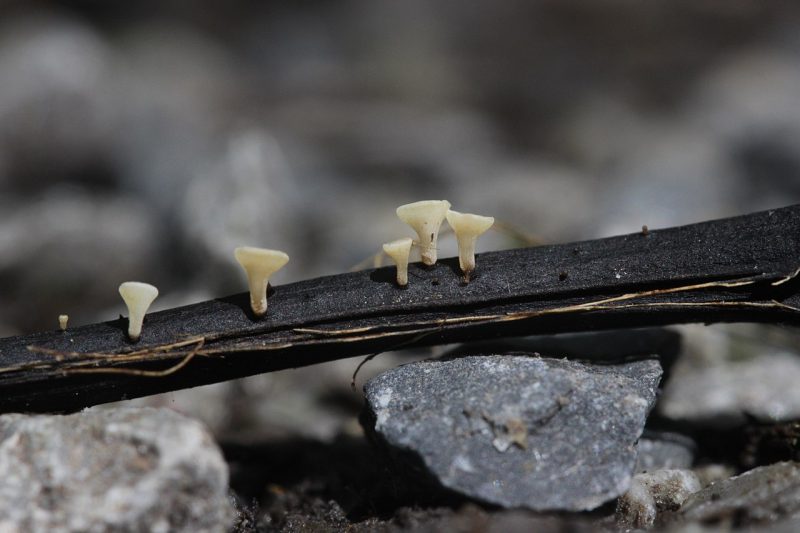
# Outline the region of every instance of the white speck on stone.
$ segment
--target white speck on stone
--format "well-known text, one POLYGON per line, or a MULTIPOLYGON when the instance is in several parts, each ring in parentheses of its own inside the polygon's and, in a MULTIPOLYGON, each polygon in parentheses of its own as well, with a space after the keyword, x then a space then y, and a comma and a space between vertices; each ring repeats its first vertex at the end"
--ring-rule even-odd
POLYGON ((393 392, 392 388, 387 387, 378 397, 378 403, 379 407, 383 408, 387 408, 392 400, 393 392))
POLYGON ((463 455, 457 455, 454 459, 453 463, 453 467, 464 472, 473 473, 475 472, 475 468, 467 457, 463 455))
POLYGON ((508 439, 498 437, 498 438, 493 439, 492 444, 499 452, 503 453, 507 451, 511 445, 511 443, 508 439))
POLYGON ((376 427, 378 428, 384 426, 389 419, 391 413, 389 407, 393 396, 393 392, 392 388, 388 387, 378 396, 377 401, 378 408, 376 411, 376 427))
POLYGON ((645 399, 640 396, 633 395, 629 395, 625 397, 624 403, 628 405, 634 407, 645 409, 647 408, 649 404, 645 399))
POLYGON ((104 494, 104 502, 109 508, 114 510, 115 514, 122 514, 129 511, 132 502, 135 494, 132 488, 120 486, 118 487, 112 487, 104 494))

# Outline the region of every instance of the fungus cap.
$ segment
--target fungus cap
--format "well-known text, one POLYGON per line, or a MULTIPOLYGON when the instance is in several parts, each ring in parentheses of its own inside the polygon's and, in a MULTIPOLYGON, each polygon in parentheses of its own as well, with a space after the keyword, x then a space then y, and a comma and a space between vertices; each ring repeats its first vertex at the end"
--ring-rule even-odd
POLYGON ((246 246, 234 249, 234 256, 245 271, 248 279, 251 307, 256 316, 263 316, 267 310, 267 299, 266 295, 269 279, 273 274, 287 264, 289 256, 282 251, 246 246))
POLYGON ((66 330, 68 325, 69 316, 65 314, 62 314, 58 316, 58 318, 59 326, 62 331, 66 330))
POLYGON ((463 213, 453 210, 447 210, 446 217, 448 222, 455 232, 459 234, 479 236, 491 228, 495 221, 494 217, 490 217, 467 213, 463 213))
POLYGON ((468 277, 470 272, 475 269, 475 245, 477 238, 488 230, 494 223, 494 218, 490 217, 448 210, 446 217, 450 225, 453 229, 457 237, 459 252, 459 262, 462 272, 468 277))
POLYGON ((410 250, 413 242, 412 238, 402 238, 382 245, 384 252, 395 262, 397 271, 397 284, 402 287, 407 285, 408 281, 407 273, 410 250))
POLYGON ((159 293, 158 289, 154 286, 146 283, 140 282, 131 281, 122 283, 119 287, 119 292, 125 303, 128 309, 129 317, 128 336, 133 341, 139 340, 141 333, 144 317, 151 304, 155 300, 159 293))
POLYGON ((435 265, 437 258, 437 243, 439 229, 451 205, 447 200, 426 200, 403 205, 397 208, 396 213, 399 218, 414 229, 418 236, 422 261, 427 265, 435 265))

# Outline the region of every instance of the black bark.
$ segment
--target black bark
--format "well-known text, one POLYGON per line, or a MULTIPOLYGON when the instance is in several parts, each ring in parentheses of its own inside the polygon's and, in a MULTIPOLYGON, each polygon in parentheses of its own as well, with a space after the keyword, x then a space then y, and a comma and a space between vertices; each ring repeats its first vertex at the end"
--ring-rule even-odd
POLYGON ((695 322, 743 321, 797 324, 800 317, 800 283, 796 274, 800 263, 800 205, 733 218, 590 241, 486 253, 477 257, 477 269, 467 285, 460 277, 457 259, 444 259, 432 268, 410 265, 408 289, 395 287, 393 266, 309 280, 274 288, 269 297, 269 310, 265 319, 253 319, 246 293, 147 315, 141 340, 134 345, 126 339, 127 319, 0 340, 0 411, 66 412, 97 404, 402 347, 428 345, 510 336, 695 322))

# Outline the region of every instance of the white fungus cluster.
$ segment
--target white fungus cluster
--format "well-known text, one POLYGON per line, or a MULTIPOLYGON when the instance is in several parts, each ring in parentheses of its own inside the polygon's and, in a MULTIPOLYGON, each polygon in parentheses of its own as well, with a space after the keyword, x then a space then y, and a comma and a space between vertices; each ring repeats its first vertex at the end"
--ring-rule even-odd
MULTIPOLYGON (((458 212, 450 209, 451 205, 447 200, 426 200, 403 205, 397 208, 397 216, 417 233, 421 259, 424 264, 431 266, 436 263, 438 235, 442 222, 446 219, 456 235, 459 252, 459 264, 465 280, 469 281, 471 273, 475 270, 475 245, 478 237, 489 229, 494 224, 494 218, 472 214, 458 212)), ((383 245, 384 252, 393 259, 397 267, 397 284, 403 288, 408 282, 407 269, 412 240, 406 237, 383 245)))
MULTIPOLYGON (((397 208, 397 216, 417 233, 417 241, 407 237, 384 244, 383 251, 395 262, 397 271, 396 280, 400 288, 408 285, 408 265, 410 252, 414 243, 419 247, 422 263, 431 266, 436 263, 438 235, 445 218, 457 236, 460 268, 467 282, 475 268, 475 247, 477 238, 493 225, 495 218, 459 212, 450 209, 451 205, 447 200, 425 200, 404 205, 397 208)), ((289 256, 281 251, 244 246, 234 249, 234 257, 247 274, 251 309, 256 317, 263 317, 267 312, 268 305, 267 296, 270 277, 288 263, 289 256)), ((125 282, 120 285, 119 292, 128 308, 128 338, 134 342, 140 338, 145 314, 158 294, 158 289, 152 285, 140 282, 125 282)), ((62 330, 66 329, 68 316, 60 315, 59 322, 62 330)))

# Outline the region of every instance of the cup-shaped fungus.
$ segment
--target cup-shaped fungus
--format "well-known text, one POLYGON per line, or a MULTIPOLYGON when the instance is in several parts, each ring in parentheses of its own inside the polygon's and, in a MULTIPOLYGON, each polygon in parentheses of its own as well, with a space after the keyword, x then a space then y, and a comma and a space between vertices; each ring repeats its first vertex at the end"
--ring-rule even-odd
POLYGON ((471 273, 475 268, 475 246, 477 238, 491 227, 494 222, 494 218, 449 210, 446 215, 448 222, 453 229, 457 238, 459 253, 459 264, 466 280, 468 281, 471 273))
POLYGON ((445 200, 426 200, 399 206, 396 211, 399 218, 414 229, 418 236, 422 262, 427 265, 434 265, 437 260, 437 247, 438 233, 441 225, 451 204, 445 200))
POLYGON ((142 326, 145 314, 152 303, 158 295, 158 289, 154 286, 146 283, 138 282, 124 282, 119 287, 119 292, 125 303, 128 309, 128 335, 131 341, 137 341, 141 334, 142 326))
POLYGON ((58 316, 58 318, 59 326, 62 331, 66 331, 68 324, 69 316, 65 314, 62 314, 58 316))
POLYGON ((254 314, 259 318, 267 313, 267 293, 269 278, 289 262, 289 257, 285 252, 246 246, 235 248, 234 253, 236 259, 244 269, 248 279, 251 308, 254 314))
POLYGON ((408 266, 410 250, 413 242, 411 238, 404 238, 383 244, 383 251, 395 262, 397 271, 396 278, 398 286, 403 287, 407 285, 408 281, 408 266))

